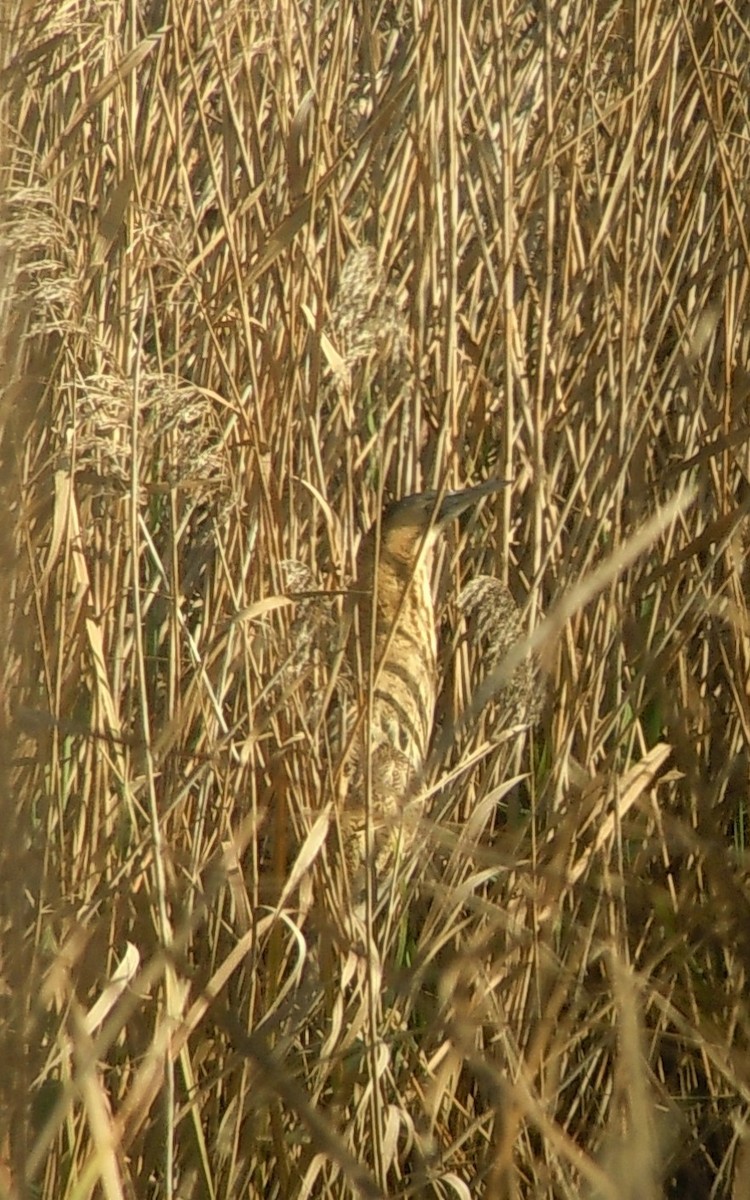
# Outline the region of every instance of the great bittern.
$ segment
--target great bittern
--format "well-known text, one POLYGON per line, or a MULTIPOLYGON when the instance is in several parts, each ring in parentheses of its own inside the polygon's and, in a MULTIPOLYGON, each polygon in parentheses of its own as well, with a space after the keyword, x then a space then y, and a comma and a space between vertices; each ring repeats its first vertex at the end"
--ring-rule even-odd
POLYGON ((441 500, 435 492, 418 493, 389 505, 362 541, 357 560, 357 577, 352 598, 354 610, 348 650, 352 672, 372 690, 372 698, 360 723, 360 732, 353 742, 350 782, 345 807, 348 833, 363 825, 366 754, 370 756, 371 812, 377 822, 398 815, 425 761, 432 732, 438 688, 436 619, 431 581, 432 558, 437 539, 448 523, 489 493, 504 486, 503 481, 489 481, 471 488, 446 494, 441 500))

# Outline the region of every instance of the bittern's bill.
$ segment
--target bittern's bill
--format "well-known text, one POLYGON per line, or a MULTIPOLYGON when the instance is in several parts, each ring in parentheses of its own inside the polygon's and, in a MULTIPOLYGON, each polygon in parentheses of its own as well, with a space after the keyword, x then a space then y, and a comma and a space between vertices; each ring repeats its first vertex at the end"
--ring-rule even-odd
POLYGON ((440 497, 435 491, 411 495, 388 506, 363 539, 357 559, 357 577, 353 593, 354 617, 349 644, 349 661, 355 675, 373 690, 371 705, 354 748, 355 765, 348 804, 350 818, 362 813, 363 761, 369 743, 372 813, 376 820, 396 815, 407 797, 412 782, 425 763, 433 726, 438 687, 436 619, 431 581, 433 551, 440 535, 450 522, 485 496, 504 487, 504 481, 490 481, 440 497))

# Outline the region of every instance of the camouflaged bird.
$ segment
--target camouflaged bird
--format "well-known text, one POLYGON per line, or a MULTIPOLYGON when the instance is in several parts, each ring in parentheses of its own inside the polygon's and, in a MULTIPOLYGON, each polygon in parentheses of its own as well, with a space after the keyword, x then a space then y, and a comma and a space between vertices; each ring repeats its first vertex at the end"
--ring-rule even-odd
POLYGON ((431 577, 433 555, 439 537, 449 523, 488 494, 504 486, 503 481, 491 481, 440 497, 435 491, 411 495, 388 506, 363 539, 357 559, 357 576, 350 602, 351 623, 347 656, 352 675, 364 683, 358 733, 351 739, 342 825, 346 856, 351 870, 364 860, 366 813, 370 810, 377 861, 382 861, 383 850, 398 836, 406 805, 415 800, 432 733, 439 682, 436 619, 431 577))

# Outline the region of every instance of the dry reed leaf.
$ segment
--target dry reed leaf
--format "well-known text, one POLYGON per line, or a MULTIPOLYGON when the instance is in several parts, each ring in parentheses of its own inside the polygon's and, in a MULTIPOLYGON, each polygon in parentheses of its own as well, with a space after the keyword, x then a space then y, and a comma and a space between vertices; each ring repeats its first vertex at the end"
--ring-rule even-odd
POLYGON ((331 806, 328 807, 316 818, 305 840, 299 851, 286 881, 277 907, 281 908, 288 898, 297 887, 301 879, 308 871, 320 853, 326 840, 331 819, 331 806))
MULTIPOLYGON (((575 863, 570 866, 566 874, 566 881, 573 884, 584 874, 591 861, 605 846, 632 807, 640 800, 643 793, 653 782, 672 754, 672 747, 661 743, 647 752, 642 760, 635 764, 614 787, 615 810, 597 822, 596 838, 575 863)), ((594 818, 602 816, 600 811, 594 818)), ((612 784, 608 784, 608 793, 612 784)))
POLYGON ((97 84, 91 93, 78 107, 74 112, 59 138, 47 155, 43 163, 43 170, 47 172, 62 153, 80 126, 107 98, 116 89, 122 86, 123 82, 153 51, 161 41, 167 29, 163 29, 143 39, 124 56, 113 70, 97 84))
POLYGON ((71 1038, 79 1063, 78 1073, 84 1108, 95 1149, 84 1177, 87 1183, 86 1191, 92 1190, 98 1181, 107 1200, 124 1200, 121 1174, 117 1156, 117 1137, 112 1116, 110 1101, 98 1067, 93 1060, 93 1048, 82 1023, 78 1021, 74 1011, 72 1021, 71 1038))

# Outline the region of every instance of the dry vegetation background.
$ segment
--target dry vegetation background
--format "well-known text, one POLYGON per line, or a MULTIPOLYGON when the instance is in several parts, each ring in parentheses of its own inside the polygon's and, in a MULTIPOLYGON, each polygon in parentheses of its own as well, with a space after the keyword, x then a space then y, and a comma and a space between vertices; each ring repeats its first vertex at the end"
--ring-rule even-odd
POLYGON ((336 3, 331 0, 11 0, 2 7, 1 504, 2 683, 0 723, 0 1194, 16 1197, 639 1197, 750 1197, 748 774, 747 451, 750 132, 750 13, 742 0, 491 0, 336 3), (416 852, 403 855, 378 912, 372 890, 358 911, 334 845, 336 770, 318 720, 358 540, 385 498, 495 475, 514 484, 449 533, 440 568, 446 674, 440 751, 431 764, 432 809, 416 852), (505 580, 522 605, 549 680, 547 706, 532 737, 503 728, 503 702, 453 729, 482 679, 481 652, 466 639, 454 606, 459 587, 479 571, 505 580))

